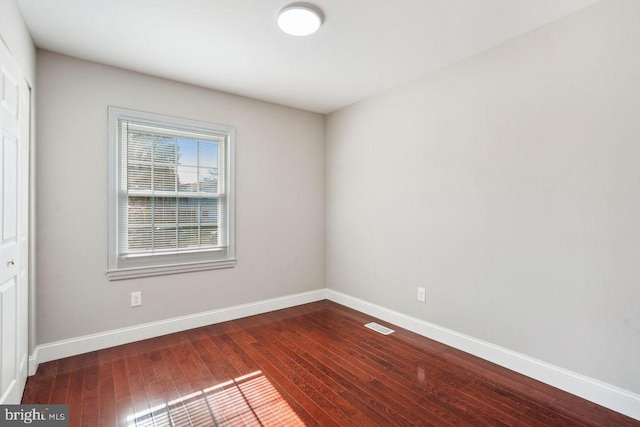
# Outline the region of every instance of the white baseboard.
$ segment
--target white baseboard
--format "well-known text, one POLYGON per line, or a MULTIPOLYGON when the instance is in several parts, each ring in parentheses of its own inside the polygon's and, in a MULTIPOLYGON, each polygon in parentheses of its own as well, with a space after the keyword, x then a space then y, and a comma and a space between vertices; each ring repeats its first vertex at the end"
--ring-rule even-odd
POLYGON ((327 299, 356 310, 378 318, 387 322, 471 354, 580 397, 633 418, 640 420, 640 395, 628 391, 510 350, 433 324, 327 288, 326 293, 327 299))
POLYGON ((182 331, 277 310, 326 299, 326 288, 318 290, 281 297, 184 316, 84 336, 45 344, 37 345, 33 353, 29 358, 29 375, 34 375, 39 364, 45 362, 93 351, 182 331))
POLYGON ((36 347, 29 359, 29 375, 34 375, 40 363, 190 329, 327 299, 375 317, 390 323, 492 362, 636 419, 640 420, 640 395, 504 348, 386 308, 330 289, 320 289, 313 291, 169 319, 40 345, 36 347))

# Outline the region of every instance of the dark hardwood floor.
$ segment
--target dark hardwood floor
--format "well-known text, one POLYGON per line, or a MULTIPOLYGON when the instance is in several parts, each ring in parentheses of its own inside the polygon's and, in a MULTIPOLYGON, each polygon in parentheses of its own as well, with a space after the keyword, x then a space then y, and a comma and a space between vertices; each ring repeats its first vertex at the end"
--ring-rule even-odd
POLYGON ((264 426, 375 426, 459 425, 480 426, 520 425, 533 426, 640 426, 639 422, 559 390, 444 345, 390 325, 396 332, 385 337, 362 326, 376 319, 328 301, 323 301, 161 337, 41 364, 36 375, 29 378, 22 403, 46 404, 69 403, 71 426, 235 426, 239 425, 264 426))

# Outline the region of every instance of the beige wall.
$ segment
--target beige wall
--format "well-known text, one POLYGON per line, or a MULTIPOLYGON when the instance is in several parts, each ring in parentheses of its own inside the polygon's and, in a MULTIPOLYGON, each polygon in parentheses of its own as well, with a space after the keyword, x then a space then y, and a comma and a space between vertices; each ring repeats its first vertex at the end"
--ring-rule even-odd
POLYGON ((608 0, 457 64, 330 115, 327 120, 327 287, 405 313, 638 393, 640 386, 640 120, 640 2, 633 0, 608 0), (416 287, 427 288, 427 304, 416 302, 416 287))
POLYGON ((324 288, 324 116, 121 70, 44 51, 38 51, 38 189, 37 208, 38 342, 44 343, 275 297, 324 288), (237 157, 236 237, 238 262, 236 268, 113 282, 108 281, 105 274, 107 263, 107 105, 235 126, 237 157), (143 290, 143 307, 129 308, 130 291, 143 290))

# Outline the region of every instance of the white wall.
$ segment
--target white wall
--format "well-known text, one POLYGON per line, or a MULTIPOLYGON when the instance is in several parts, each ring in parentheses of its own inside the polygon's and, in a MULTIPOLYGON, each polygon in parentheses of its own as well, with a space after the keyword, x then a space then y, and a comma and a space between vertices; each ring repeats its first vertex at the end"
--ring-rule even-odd
POLYGON ((442 70, 330 115, 327 120, 327 287, 507 348, 637 393, 640 389, 640 115, 640 2, 633 0, 608 0, 442 70), (427 287, 427 304, 416 302, 416 287, 427 287))
POLYGON ((324 288, 324 223, 324 120, 323 116, 83 61, 45 51, 38 51, 38 174, 37 225, 38 325, 39 343, 44 343, 316 289, 324 288), (236 237, 238 262, 235 268, 122 281, 109 282, 105 274, 107 263, 107 109, 110 105, 235 126, 237 157, 236 237), (143 307, 129 308, 129 295, 132 290, 143 290, 143 307))
POLYGON ((36 49, 16 0, 2 0, 0 3, 0 36, 20 65, 25 76, 32 87, 35 83, 36 69, 36 49))

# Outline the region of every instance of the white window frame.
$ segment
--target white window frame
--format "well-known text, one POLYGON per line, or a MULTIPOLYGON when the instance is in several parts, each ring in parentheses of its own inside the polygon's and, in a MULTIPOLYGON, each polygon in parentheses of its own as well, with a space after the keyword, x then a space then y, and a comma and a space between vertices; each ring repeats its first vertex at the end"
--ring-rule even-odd
POLYGON ((108 111, 108 155, 109 159, 108 214, 108 261, 107 276, 109 280, 117 280, 232 267, 236 266, 235 227, 235 127, 228 126, 109 106, 108 111), (190 251, 186 253, 178 253, 142 256, 124 256, 119 253, 120 203, 127 203, 126 189, 121 188, 122 160, 122 143, 119 130, 119 120, 128 120, 158 126, 216 135, 224 137, 226 159, 225 164, 226 196, 227 214, 226 219, 227 247, 223 249, 190 251))

